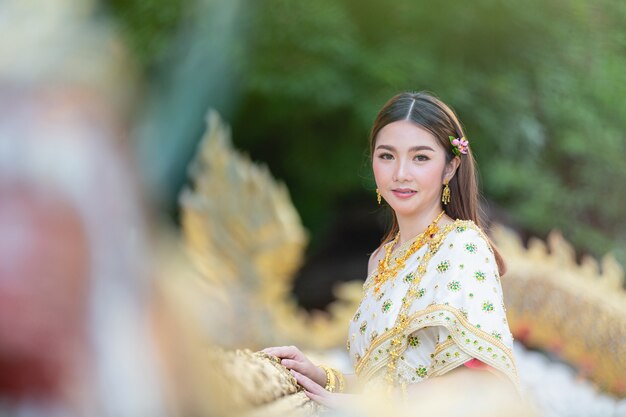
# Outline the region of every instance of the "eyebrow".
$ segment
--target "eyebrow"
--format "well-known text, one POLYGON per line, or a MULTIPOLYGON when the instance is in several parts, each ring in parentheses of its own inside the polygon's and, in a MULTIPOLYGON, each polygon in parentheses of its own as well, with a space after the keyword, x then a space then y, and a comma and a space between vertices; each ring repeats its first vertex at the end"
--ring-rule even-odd
MULTIPOLYGON (((412 151, 429 150, 435 152, 433 151, 435 150, 430 147, 425 145, 420 145, 422 146, 416 146, 409 148, 410 153, 412 151)), ((375 149, 386 149, 395 152, 396 150, 393 146, 387 145, 380 145, 375 149)))

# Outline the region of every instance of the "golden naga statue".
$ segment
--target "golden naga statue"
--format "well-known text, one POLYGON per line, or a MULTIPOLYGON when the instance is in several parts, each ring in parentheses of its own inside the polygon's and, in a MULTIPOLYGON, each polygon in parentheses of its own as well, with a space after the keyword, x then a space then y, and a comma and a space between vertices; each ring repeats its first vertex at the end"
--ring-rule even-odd
POLYGON ((531 239, 526 249, 516 234, 500 226, 494 229, 494 236, 508 263, 509 271, 502 280, 508 319, 514 336, 526 346, 550 352, 577 368, 583 377, 590 379, 603 390, 618 397, 626 397, 626 293, 624 289, 624 270, 612 255, 607 255, 599 262, 586 255, 579 265, 573 247, 555 230, 548 235, 547 244, 536 238, 531 239))
MULTIPOLYGON (((284 184, 274 180, 266 167, 254 163, 232 148, 229 130, 214 111, 207 116, 208 130, 199 145, 196 157, 190 166, 191 186, 180 195, 183 245, 176 260, 170 259, 171 273, 179 280, 169 280, 170 293, 186 293, 174 309, 195 309, 194 315, 203 319, 191 333, 201 334, 204 346, 219 346, 200 353, 192 363, 206 360, 207 351, 211 370, 204 379, 186 385, 192 393, 200 388, 215 399, 210 411, 228 410, 240 415, 315 415, 320 409, 308 399, 286 369, 263 353, 247 350, 222 350, 242 348, 257 350, 265 346, 293 344, 310 351, 343 346, 348 323, 361 297, 362 282, 343 283, 335 288, 336 301, 328 307, 329 315, 312 315, 298 307, 291 295, 293 277, 302 263, 307 236, 284 184), (190 280, 198 284, 190 291, 190 280)), ((578 264, 572 247, 555 231, 550 235, 547 244, 533 238, 525 248, 515 233, 497 225, 492 233, 510 268, 502 280, 509 322, 515 337, 528 346, 551 352, 578 368, 583 375, 611 394, 626 396, 626 295, 623 290, 624 272, 614 258, 606 255, 600 264, 588 257, 578 264)))

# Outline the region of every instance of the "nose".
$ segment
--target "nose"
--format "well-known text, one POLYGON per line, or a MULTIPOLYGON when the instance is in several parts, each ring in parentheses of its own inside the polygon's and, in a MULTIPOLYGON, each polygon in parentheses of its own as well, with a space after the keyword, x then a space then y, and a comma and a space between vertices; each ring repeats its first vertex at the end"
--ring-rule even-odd
POLYGON ((410 171, 408 166, 408 162, 403 158, 398 160, 395 167, 394 176, 395 176, 394 181, 403 182, 410 180, 410 171))

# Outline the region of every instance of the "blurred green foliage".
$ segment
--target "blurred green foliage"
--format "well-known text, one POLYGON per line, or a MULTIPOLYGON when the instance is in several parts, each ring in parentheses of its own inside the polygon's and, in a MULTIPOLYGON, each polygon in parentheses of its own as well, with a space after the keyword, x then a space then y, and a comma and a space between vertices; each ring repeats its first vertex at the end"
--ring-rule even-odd
POLYGON ((145 71, 149 71, 156 67, 168 53, 177 30, 185 17, 185 11, 192 0, 169 0, 165 1, 153 0, 107 0, 102 2, 103 8, 113 13, 117 20, 123 34, 128 41, 135 58, 145 71))
MULTIPOLYGON (((556 227, 581 249, 599 255, 611 250, 626 264, 626 217, 622 214, 626 193, 626 30, 626 2, 569 0, 515 2, 498 0, 451 1, 399 0, 390 3, 372 0, 318 0, 312 3, 293 0, 266 0, 257 4, 249 29, 246 58, 240 64, 239 102, 233 122, 235 145, 248 151, 255 160, 267 161, 274 175, 286 181, 297 207, 315 238, 328 223, 328 216, 339 201, 366 192, 375 200, 367 150, 367 133, 378 109, 397 91, 428 89, 455 108, 477 155, 484 192, 489 200, 506 210, 514 222, 540 237, 556 227)), ((135 45, 150 45, 143 32, 147 26, 157 39, 161 34, 161 12, 141 18, 144 30, 133 26, 138 20, 126 16, 140 4, 167 4, 153 0, 117 2, 116 10, 135 45), (155 21, 146 26, 146 18, 155 21)), ((177 14, 171 13, 165 28, 173 27, 177 14)))

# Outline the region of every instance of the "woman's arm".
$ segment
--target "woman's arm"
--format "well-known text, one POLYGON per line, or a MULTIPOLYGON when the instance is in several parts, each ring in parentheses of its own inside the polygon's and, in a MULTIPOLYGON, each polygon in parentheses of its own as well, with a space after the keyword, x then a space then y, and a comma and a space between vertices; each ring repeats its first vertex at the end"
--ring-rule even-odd
POLYGON ((350 374, 344 374, 345 380, 346 380, 345 393, 358 393, 361 389, 361 387, 356 374, 352 373, 350 374))

